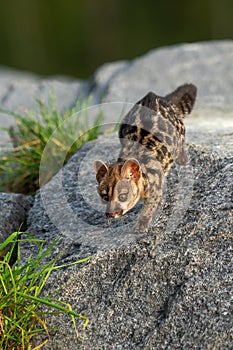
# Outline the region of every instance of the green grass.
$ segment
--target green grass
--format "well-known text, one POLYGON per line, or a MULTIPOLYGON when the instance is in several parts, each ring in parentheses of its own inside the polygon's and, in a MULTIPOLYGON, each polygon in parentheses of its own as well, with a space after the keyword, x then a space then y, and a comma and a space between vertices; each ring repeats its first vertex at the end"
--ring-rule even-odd
MULTIPOLYGON (((46 320, 45 315, 41 310, 41 305, 45 305, 57 313, 64 313, 69 314, 72 319, 75 331, 78 337, 75 320, 76 317, 83 319, 85 328, 89 320, 85 317, 72 310, 70 305, 55 299, 51 296, 42 299, 40 295, 50 274, 53 270, 83 262, 91 258, 90 257, 70 264, 60 266, 56 266, 56 259, 52 259, 49 263, 43 264, 43 259, 50 255, 57 242, 55 242, 46 249, 43 249, 43 241, 34 239, 31 235, 27 234, 29 239, 19 239, 21 232, 15 232, 6 239, 0 246, 0 254, 1 258, 0 263, 0 350, 12 350, 31 349, 31 338, 40 332, 45 332, 49 337, 49 331, 46 325, 46 320), (34 242, 38 247, 38 254, 33 258, 30 256, 25 264, 21 264, 20 242, 34 242), (17 249, 17 258, 13 266, 11 262, 13 253, 17 249), (11 244, 10 250, 6 253, 4 253, 9 244, 11 244)), ((47 339, 43 343, 37 346, 36 349, 40 348, 49 340, 47 339)))
MULTIPOLYGON (((54 164, 61 161, 60 156, 64 157, 64 151, 66 156, 62 161, 64 165, 73 153, 74 154, 83 144, 96 138, 101 132, 100 124, 103 120, 103 113, 97 110, 94 120, 90 121, 88 108, 90 104, 90 100, 79 100, 74 108, 67 110, 62 114, 59 113, 56 104, 55 98, 50 95, 48 105, 38 99, 36 101, 38 109, 34 111, 29 111, 25 114, 16 113, 8 110, 0 110, 0 112, 14 117, 16 121, 16 127, 2 128, 9 133, 14 147, 12 150, 0 156, 0 191, 15 192, 27 194, 33 194, 39 187, 39 174, 40 164, 44 149, 48 142, 52 140, 53 147, 51 152, 54 164), (71 117, 78 112, 77 117, 71 117), (55 131, 55 137, 51 137, 55 131)), ((54 174, 53 170, 48 169, 46 180, 47 182, 54 174)))

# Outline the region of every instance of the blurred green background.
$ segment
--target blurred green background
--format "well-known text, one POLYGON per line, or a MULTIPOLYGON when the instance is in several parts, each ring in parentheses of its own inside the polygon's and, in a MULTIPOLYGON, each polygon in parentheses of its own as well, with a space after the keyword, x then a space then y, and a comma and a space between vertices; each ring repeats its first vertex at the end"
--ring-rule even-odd
POLYGON ((85 78, 89 77, 97 67, 106 62, 122 59, 130 59, 142 54, 153 48, 183 42, 191 42, 215 39, 233 39, 233 0, 197 0, 193 1, 181 0, 133 0, 33 0, 0 0, 0 64, 32 71, 43 75, 62 74, 85 78))

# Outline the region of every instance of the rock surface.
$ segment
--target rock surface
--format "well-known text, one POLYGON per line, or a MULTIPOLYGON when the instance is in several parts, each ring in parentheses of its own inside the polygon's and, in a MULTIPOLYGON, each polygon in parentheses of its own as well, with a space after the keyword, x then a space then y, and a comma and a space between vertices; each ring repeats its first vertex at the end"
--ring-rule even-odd
MULTIPOLYGON (((161 95, 165 95, 169 91, 174 89, 185 82, 191 82, 197 85, 199 89, 197 101, 198 107, 205 107, 226 109, 231 110, 233 103, 231 96, 233 76, 233 41, 214 41, 199 43, 178 45, 171 47, 166 47, 154 50, 141 57, 137 58, 129 63, 126 62, 123 67, 120 65, 117 71, 114 70, 113 78, 110 77, 104 96, 106 101, 125 101, 134 102, 139 99, 149 91, 154 91, 161 95)), ((97 74, 96 80, 99 81, 97 74)))
MULTIPOLYGON (((53 328, 60 328, 60 332, 51 332, 51 337, 44 349, 187 349, 233 349, 232 295, 233 277, 232 249, 233 245, 233 187, 232 183, 233 163, 232 150, 233 120, 232 107, 233 41, 181 45, 155 50, 130 62, 119 62, 101 67, 89 82, 76 82, 61 89, 66 103, 73 104, 78 88, 86 94, 93 93, 93 103, 99 103, 103 99, 108 103, 103 107, 109 123, 118 121, 120 110, 131 107, 125 101, 134 102, 149 90, 162 94, 167 93, 178 85, 188 81, 195 83, 198 87, 198 98, 193 114, 185 120, 187 131, 187 147, 191 163, 186 167, 174 166, 168 178, 162 206, 155 219, 153 229, 146 235, 134 235, 132 228, 141 204, 121 219, 106 223, 96 190, 93 162, 97 159, 116 159, 119 148, 117 135, 103 136, 80 149, 49 183, 38 192, 27 219, 27 230, 50 243, 60 235, 60 239, 51 257, 59 255, 58 264, 69 263, 88 256, 92 256, 89 262, 56 271, 52 274, 45 288, 45 295, 58 290, 56 297, 70 304, 74 310, 89 317, 89 323, 85 331, 81 321, 77 320, 79 336, 77 340, 70 318, 61 314, 48 317, 48 325, 53 328), (122 102, 116 105, 111 102, 122 102)), ((23 245, 22 250, 25 260, 30 252, 36 254, 36 247, 23 245)), ((21 100, 30 105, 32 93, 24 90, 21 100)), ((52 165, 49 153, 44 159, 43 169, 52 165)), ((32 77, 29 84, 36 84, 36 94, 42 81, 32 77)), ((5 101, 14 101, 10 94, 5 101)), ((0 93, 3 86, 0 73, 0 93)), ((17 103, 12 105, 7 108, 16 108, 17 103)), ((43 340, 41 335, 36 342, 43 340)), ((14 94, 16 101, 19 94, 14 94)))
MULTIPOLYGON (((33 198, 29 196, 25 196, 20 194, 12 194, 0 193, 0 243, 2 243, 11 233, 16 232, 21 230, 22 231, 26 230, 26 225, 27 215, 29 210, 33 203, 33 198)), ((4 252, 5 253, 0 252, 0 257, 8 251, 10 247, 8 245, 4 252)))
POLYGON ((110 224, 104 222, 103 213, 98 206, 97 194, 92 192, 96 182, 90 165, 98 154, 105 159, 109 157, 109 153, 115 153, 117 148, 110 137, 95 141, 84 146, 68 163, 59 174, 38 193, 28 219, 28 230, 38 237, 45 238, 51 243, 59 234, 61 237, 53 256, 63 251, 59 263, 68 263, 87 256, 94 255, 89 264, 81 267, 73 266, 52 275, 45 291, 50 292, 57 288, 61 288, 58 295, 62 301, 68 301, 74 309, 89 317, 90 322, 85 332, 80 328, 80 341, 77 346, 71 322, 64 316, 51 317, 50 324, 54 327, 62 327, 61 332, 54 333, 45 349, 81 348, 86 349, 178 349, 182 348, 187 349, 232 349, 232 330, 231 299, 233 278, 232 271, 233 214, 232 191, 233 160, 229 157, 211 154, 208 149, 190 144, 188 149, 191 160, 189 168, 175 167, 169 177, 163 208, 158 216, 152 231, 146 235, 135 235, 132 229, 137 209, 110 224))

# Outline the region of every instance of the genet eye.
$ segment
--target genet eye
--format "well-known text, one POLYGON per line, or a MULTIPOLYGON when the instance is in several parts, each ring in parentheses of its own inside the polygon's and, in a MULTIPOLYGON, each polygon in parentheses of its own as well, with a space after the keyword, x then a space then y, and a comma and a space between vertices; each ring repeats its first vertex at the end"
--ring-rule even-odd
POLYGON ((109 196, 106 194, 102 196, 102 200, 106 201, 107 203, 109 200, 109 196))
POLYGON ((125 193, 123 193, 118 196, 119 201, 124 202, 127 200, 128 195, 125 193))

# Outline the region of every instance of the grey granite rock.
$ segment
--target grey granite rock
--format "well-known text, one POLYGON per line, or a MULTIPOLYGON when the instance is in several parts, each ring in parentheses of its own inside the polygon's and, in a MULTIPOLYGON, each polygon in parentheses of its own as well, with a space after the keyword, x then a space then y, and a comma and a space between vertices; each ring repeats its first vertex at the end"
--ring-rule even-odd
MULTIPOLYGON (((34 198, 30 196, 26 196, 19 194, 14 194, 0 193, 0 243, 2 243, 8 236, 14 232, 16 232, 21 229, 22 231, 26 229, 26 225, 27 215, 29 210, 33 203, 34 198)), ((9 251, 9 245, 4 251, 9 251)), ((0 251, 0 256, 2 253, 0 251)))
MULTIPOLYGON (((104 102, 106 102, 105 95, 107 93, 110 82, 113 82, 120 72, 124 71, 130 64, 130 62, 124 61, 116 61, 118 62, 109 63, 105 64, 96 70, 91 80, 91 90, 93 97, 92 102, 93 100, 93 104, 97 103, 98 104, 104 102)), ((115 101, 113 102, 117 102, 119 101, 115 101)))
POLYGON ((232 109, 233 104, 231 96, 233 76, 233 40, 227 41, 217 41, 177 45, 170 47, 166 47, 154 50, 141 57, 137 58, 132 61, 123 69, 118 70, 111 80, 109 79, 107 91, 104 96, 106 101, 123 101, 134 102, 151 90, 161 95, 165 95, 169 91, 174 89, 179 85, 185 82, 191 82, 195 84, 199 87, 198 102, 198 106, 214 108, 225 106, 228 111, 232 109))
POLYGON ((75 266, 58 271, 52 275, 46 287, 46 294, 59 288, 58 296, 60 300, 70 303, 75 310, 89 317, 89 324, 86 330, 82 330, 82 322, 78 322, 80 338, 76 341, 71 321, 65 316, 52 316, 49 320, 50 326, 62 328, 60 332, 53 332, 45 349, 145 349, 231 349, 233 345, 232 334, 231 296, 233 284, 232 274, 233 212, 232 189, 233 159, 224 145, 224 135, 222 139, 222 153, 213 153, 207 148, 188 143, 188 150, 191 161, 188 167, 175 166, 169 176, 165 193, 163 206, 155 220, 153 229, 146 235, 135 235, 132 230, 139 207, 127 214, 121 219, 106 223, 95 188, 95 180, 92 164, 95 158, 108 159, 117 155, 119 145, 116 137, 109 136, 87 144, 71 158, 67 165, 38 193, 28 219, 28 230, 40 238, 46 239, 51 242, 60 235, 61 238, 54 252, 54 256, 62 252, 58 264, 68 263, 92 255, 90 262, 79 266, 75 266))

